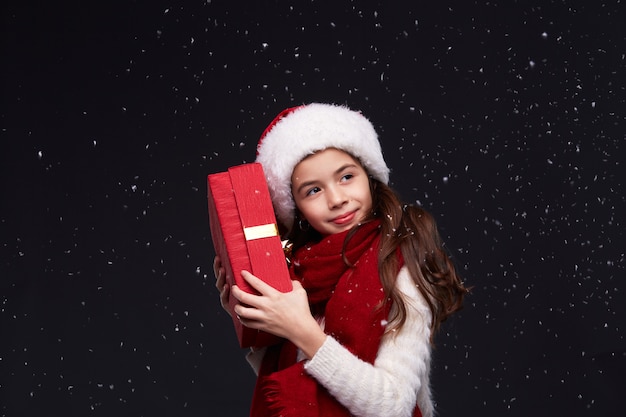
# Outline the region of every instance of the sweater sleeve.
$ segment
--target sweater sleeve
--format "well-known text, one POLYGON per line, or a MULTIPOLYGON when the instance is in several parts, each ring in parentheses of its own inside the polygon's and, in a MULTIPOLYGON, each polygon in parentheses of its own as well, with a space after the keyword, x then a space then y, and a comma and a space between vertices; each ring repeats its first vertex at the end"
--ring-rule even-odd
POLYGON ((412 280, 405 266, 399 273, 396 285, 405 297, 407 304, 407 319, 403 327, 398 331, 385 334, 382 338, 377 357, 373 365, 363 361, 356 357, 333 338, 329 336, 313 358, 305 364, 306 371, 328 390, 331 394, 353 414, 360 417, 400 416, 411 416, 417 402, 424 417, 432 417, 433 409, 429 384, 430 358, 430 330, 431 312, 412 280))
POLYGON ((246 359, 249 364, 256 375, 258 376, 265 353, 267 349, 266 347, 256 348, 252 347, 246 355, 246 359))

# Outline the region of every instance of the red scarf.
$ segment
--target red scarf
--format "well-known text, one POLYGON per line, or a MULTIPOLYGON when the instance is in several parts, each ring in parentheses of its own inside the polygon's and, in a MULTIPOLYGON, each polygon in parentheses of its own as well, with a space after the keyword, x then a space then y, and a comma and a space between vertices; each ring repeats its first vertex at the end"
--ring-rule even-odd
MULTIPOLYGON (((325 317, 325 331, 362 360, 374 364, 390 307, 378 308, 384 295, 378 272, 378 251, 380 240, 379 221, 364 224, 351 238, 345 251, 346 257, 353 267, 346 266, 342 254, 342 248, 348 232, 327 236, 318 243, 300 248, 294 255, 291 270, 292 279, 300 280, 307 293, 313 314, 325 317)), ((351 416, 350 412, 329 394, 327 390, 306 373, 303 361, 296 362, 297 348, 289 341, 267 348, 253 397, 251 417, 312 417, 351 416)), ((421 416, 417 406, 415 416, 421 416)))

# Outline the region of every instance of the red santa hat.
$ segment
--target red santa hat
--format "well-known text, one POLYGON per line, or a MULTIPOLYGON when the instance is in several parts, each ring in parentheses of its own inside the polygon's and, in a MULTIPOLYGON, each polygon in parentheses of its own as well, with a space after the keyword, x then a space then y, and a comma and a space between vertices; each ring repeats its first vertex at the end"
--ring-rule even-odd
POLYGON ((345 151, 359 160, 369 175, 387 185, 389 177, 389 169, 384 160, 377 134, 371 122, 360 113, 340 105, 316 103, 289 108, 281 112, 264 131, 258 144, 256 161, 262 164, 278 220, 291 231, 295 216, 295 205, 291 190, 291 175, 296 165, 307 156, 330 147, 345 151))

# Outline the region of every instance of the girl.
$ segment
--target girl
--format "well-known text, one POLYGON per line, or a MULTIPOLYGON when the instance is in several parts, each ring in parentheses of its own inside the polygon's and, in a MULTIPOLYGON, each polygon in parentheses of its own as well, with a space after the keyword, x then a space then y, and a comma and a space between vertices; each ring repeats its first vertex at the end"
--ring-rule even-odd
POLYGON ((433 218, 421 208, 402 204, 387 184, 389 174, 374 127, 364 116, 343 106, 314 103, 285 110, 277 116, 263 134, 258 146, 257 160, 264 168, 278 221, 291 249, 287 256, 294 285, 292 293, 281 293, 245 270, 241 276, 260 293, 256 296, 225 284, 225 272, 217 257, 214 264, 222 304, 226 309, 229 292, 240 302, 233 311, 245 326, 279 335, 284 341, 274 346, 251 350, 247 358, 258 375, 251 411, 251 416, 433 416, 429 382, 431 343, 440 323, 460 308, 466 291, 444 249, 433 218))

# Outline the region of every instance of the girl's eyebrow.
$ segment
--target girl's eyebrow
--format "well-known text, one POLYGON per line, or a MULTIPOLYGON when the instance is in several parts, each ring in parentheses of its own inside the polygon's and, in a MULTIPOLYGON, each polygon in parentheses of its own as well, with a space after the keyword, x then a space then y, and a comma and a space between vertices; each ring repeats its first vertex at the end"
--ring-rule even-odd
POLYGON ((335 171, 335 174, 338 174, 347 169, 351 168, 355 168, 357 167, 356 164, 351 163, 347 163, 335 171))
POLYGON ((298 193, 303 189, 315 184, 317 182, 315 181, 308 181, 303 183, 297 188, 296 192, 298 193))
MULTIPOLYGON (((339 168, 332 174, 337 175, 346 170, 346 169, 355 168, 357 167, 356 164, 350 163, 348 163, 343 165, 339 168)), ((311 180, 313 181, 308 181, 304 182, 298 187, 296 191, 299 192, 304 188, 308 187, 317 183, 317 180, 311 180)))

